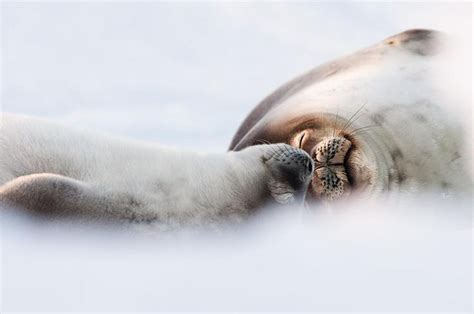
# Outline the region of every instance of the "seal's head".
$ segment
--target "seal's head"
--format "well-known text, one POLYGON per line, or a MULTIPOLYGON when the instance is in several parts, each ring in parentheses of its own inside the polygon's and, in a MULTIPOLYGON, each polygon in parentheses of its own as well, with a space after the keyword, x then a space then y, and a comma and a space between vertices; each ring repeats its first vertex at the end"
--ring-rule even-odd
POLYGON ((375 181, 376 164, 367 148, 366 138, 359 135, 363 129, 350 127, 350 121, 324 114, 320 114, 318 119, 319 123, 307 124, 301 124, 289 131, 289 143, 308 152, 316 164, 309 193, 313 201, 332 201, 345 198, 356 193, 367 192, 372 188, 375 181))
POLYGON ((346 198, 357 193, 368 192, 372 189, 376 180, 376 174, 377 166, 372 151, 367 149, 370 138, 369 134, 362 135, 362 129, 350 127, 351 121, 335 115, 320 113, 312 116, 309 120, 304 116, 289 120, 282 124, 277 120, 273 121, 277 123, 268 123, 265 129, 265 139, 274 142, 285 142, 306 152, 314 162, 314 169, 307 196, 311 201, 324 202, 333 201, 346 198))
POLYGON ((322 65, 284 85, 262 101, 248 116, 237 131, 230 146, 230 150, 240 150, 245 147, 258 144, 263 141, 271 143, 286 143, 306 151, 313 159, 315 166, 308 194, 312 200, 328 202, 359 194, 372 195, 382 191, 396 191, 403 183, 407 190, 436 184, 440 186, 450 184, 448 175, 436 170, 447 165, 454 171, 462 169, 451 163, 454 157, 445 151, 456 151, 458 142, 447 133, 447 120, 441 109, 439 93, 430 83, 432 70, 438 65, 436 58, 444 35, 436 31, 416 29, 404 32, 348 56, 322 65))

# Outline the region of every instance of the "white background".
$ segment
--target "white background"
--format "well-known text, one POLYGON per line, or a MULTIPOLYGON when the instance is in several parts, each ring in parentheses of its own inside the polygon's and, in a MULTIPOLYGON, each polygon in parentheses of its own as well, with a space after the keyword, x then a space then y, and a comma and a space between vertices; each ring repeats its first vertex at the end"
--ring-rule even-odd
POLYGON ((27 3, 3 2, 2 7, 2 103, 4 111, 40 115, 72 124, 177 146, 203 150, 224 151, 241 121, 260 100, 286 81, 322 63, 375 43, 387 37, 411 28, 429 28, 464 34, 471 31, 471 4, 351 3, 199 3, 133 2, 27 3))

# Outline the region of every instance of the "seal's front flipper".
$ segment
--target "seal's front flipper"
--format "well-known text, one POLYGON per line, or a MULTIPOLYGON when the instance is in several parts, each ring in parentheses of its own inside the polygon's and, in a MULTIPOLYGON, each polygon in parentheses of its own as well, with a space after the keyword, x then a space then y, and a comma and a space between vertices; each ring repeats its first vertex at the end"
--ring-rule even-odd
POLYGON ((63 176, 49 173, 42 173, 22 176, 7 182, 0 187, 0 202, 15 208, 22 208, 37 214, 46 215, 65 215, 78 214, 90 209, 90 206, 95 206, 99 205, 100 198, 93 194, 91 190, 86 183, 63 176))

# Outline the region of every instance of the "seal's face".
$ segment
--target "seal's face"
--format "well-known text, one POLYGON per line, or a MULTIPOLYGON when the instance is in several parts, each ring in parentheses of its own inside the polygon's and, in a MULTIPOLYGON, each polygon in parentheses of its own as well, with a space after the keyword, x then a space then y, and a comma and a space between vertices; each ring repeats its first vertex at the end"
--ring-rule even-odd
POLYGON ((312 158, 315 165, 315 169, 309 191, 308 195, 312 201, 332 201, 343 199, 352 194, 364 192, 372 183, 373 174, 370 166, 370 162, 363 152, 361 139, 355 134, 355 131, 346 130, 350 122, 341 123, 344 121, 340 119, 339 124, 336 120, 331 123, 326 122, 318 127, 315 125, 301 129, 297 129, 290 133, 289 143, 293 146, 305 150, 312 158))
MULTIPOLYGON (((367 148, 367 141, 371 136, 367 133, 363 133, 360 127, 352 127, 354 116, 350 121, 339 116, 325 113, 314 113, 303 115, 299 115, 293 118, 284 113, 279 118, 274 114, 269 122, 263 127, 258 129, 257 133, 247 142, 241 142, 242 147, 260 144, 264 142, 278 143, 283 142, 307 152, 313 161, 314 167, 312 178, 306 196, 307 201, 322 202, 329 202, 343 199, 356 194, 362 194, 371 190, 375 177, 375 165, 370 157, 370 152, 367 148)), ((240 150, 240 145, 234 149, 240 150)))

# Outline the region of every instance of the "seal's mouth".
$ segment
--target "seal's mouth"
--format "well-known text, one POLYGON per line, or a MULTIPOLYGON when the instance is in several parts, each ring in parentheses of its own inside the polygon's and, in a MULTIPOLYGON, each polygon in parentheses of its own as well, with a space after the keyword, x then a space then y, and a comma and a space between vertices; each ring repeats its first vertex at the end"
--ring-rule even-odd
POLYGON ((347 175, 346 164, 348 161, 346 157, 352 144, 348 139, 340 136, 329 136, 321 139, 313 148, 310 154, 313 158, 315 162, 316 169, 313 174, 311 195, 317 200, 334 201, 342 198, 350 194, 351 189, 351 185, 347 175))
POLYGON ((355 150, 352 145, 347 152, 346 154, 342 165, 343 165, 346 171, 347 180, 352 187, 356 182, 355 177, 354 166, 352 162, 354 158, 354 154, 355 150))

